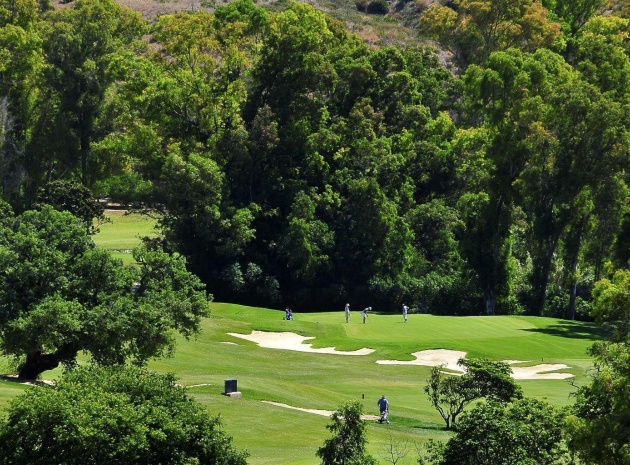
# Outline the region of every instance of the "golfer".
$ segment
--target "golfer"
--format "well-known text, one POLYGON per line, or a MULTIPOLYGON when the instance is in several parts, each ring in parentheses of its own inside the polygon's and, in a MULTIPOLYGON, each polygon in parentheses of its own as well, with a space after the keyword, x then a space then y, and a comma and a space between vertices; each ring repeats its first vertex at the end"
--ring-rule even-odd
POLYGON ((402 308, 402 312, 404 320, 404 322, 407 322, 407 316, 409 307, 407 306, 403 303, 402 308))
POLYGON ((389 404, 387 399, 386 399, 385 395, 382 395, 380 399, 377 402, 379 409, 381 416, 383 413, 388 411, 389 404))
POLYGON ((346 323, 349 323, 350 311, 350 305, 348 302, 345 306, 345 317, 346 323))
POLYGON ((366 307, 368 308, 364 308, 362 311, 363 325, 364 323, 365 325, 368 314, 368 311, 371 311, 372 309, 372 307, 366 307))

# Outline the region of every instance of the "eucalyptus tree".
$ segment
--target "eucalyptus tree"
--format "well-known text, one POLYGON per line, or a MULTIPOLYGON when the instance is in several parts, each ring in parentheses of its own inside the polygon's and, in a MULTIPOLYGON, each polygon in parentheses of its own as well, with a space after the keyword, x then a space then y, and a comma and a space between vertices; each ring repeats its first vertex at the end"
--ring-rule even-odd
POLYGON ((40 13, 40 5, 34 0, 0 1, 0 180, 3 197, 18 201, 20 190, 27 181, 25 174, 28 167, 25 153, 32 130, 39 84, 39 75, 43 61, 42 40, 39 33, 40 13))
POLYGON ((540 2, 532 0, 457 0, 445 6, 436 4, 426 10, 420 17, 419 26, 420 32, 434 39, 454 55, 458 63, 463 69, 471 63, 482 64, 493 52, 515 48, 531 52, 543 47, 550 47, 560 35, 560 25, 549 19, 548 12, 540 2))
POLYGON ((461 198, 460 202, 467 224, 467 233, 462 242, 463 252, 478 276, 485 296, 487 313, 494 313, 495 299, 508 296, 509 279, 510 234, 514 209, 521 201, 519 186, 523 174, 529 166, 538 167, 539 163, 532 163, 533 157, 546 152, 545 141, 546 131, 540 122, 548 110, 545 102, 554 87, 565 80, 571 73, 571 69, 560 56, 543 49, 531 54, 512 49, 492 54, 484 67, 470 66, 464 77, 468 98, 468 110, 471 118, 482 119, 488 141, 485 146, 485 162, 487 174, 475 181, 461 198))
MULTIPOLYGON (((544 150, 538 151, 533 163, 523 172, 521 185, 526 210, 532 219, 532 248, 534 268, 532 279, 534 290, 532 308, 541 311, 544 307, 547 285, 555 253, 559 243, 568 227, 572 224, 574 233, 581 228, 580 224, 587 220, 592 203, 585 199, 593 192, 603 189, 606 183, 613 182, 617 173, 624 169, 627 147, 623 105, 611 99, 609 94, 604 94, 575 75, 567 84, 557 86, 549 97, 549 110, 542 122, 547 129, 544 150)), ((577 234, 570 240, 579 242, 572 247, 580 248, 583 234, 577 234)))
POLYGON ((108 70, 112 58, 121 47, 128 45, 146 31, 146 27, 139 13, 122 7, 112 0, 79 0, 70 8, 56 10, 47 14, 41 28, 42 42, 45 59, 42 75, 38 129, 31 147, 33 176, 37 179, 52 180, 75 173, 84 185, 90 186, 97 180, 98 164, 105 160, 94 160, 91 145, 97 134, 97 119, 101 113, 106 94, 113 80, 108 70))

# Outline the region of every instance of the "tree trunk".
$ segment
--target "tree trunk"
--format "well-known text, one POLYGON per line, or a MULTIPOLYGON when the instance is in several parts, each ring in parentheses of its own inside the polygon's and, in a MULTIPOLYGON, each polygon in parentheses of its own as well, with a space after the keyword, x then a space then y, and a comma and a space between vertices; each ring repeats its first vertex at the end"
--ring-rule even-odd
POLYGON ((558 231, 546 244, 541 242, 539 247, 544 249, 544 253, 538 256, 534 263, 533 277, 532 281, 533 287, 533 295, 534 299, 532 309, 542 316, 546 299, 546 293, 554 255, 556 250, 559 237, 558 231))
POLYGON ((18 375, 19 379, 32 380, 36 380, 41 373, 55 368, 59 366, 60 361, 57 354, 44 354, 41 352, 34 352, 36 353, 27 354, 26 362, 20 367, 18 375))
POLYGON ((83 186, 88 186, 89 179, 88 176, 88 161, 90 145, 90 137, 86 134, 82 133, 80 137, 80 152, 81 174, 81 178, 83 186))
POLYGON ((571 265, 570 290, 570 298, 568 308, 568 313, 567 318, 570 320, 575 320, 575 309, 577 289, 577 279, 578 259, 576 254, 573 258, 573 262, 571 265))
POLYGON ((495 300, 494 293, 492 289, 489 289, 485 296, 486 300, 486 314, 489 315, 494 315, 495 311, 495 300))
POLYGON ((574 278, 570 291, 570 298, 568 312, 568 319, 571 320, 575 320, 575 310, 576 294, 577 284, 575 279, 574 278))

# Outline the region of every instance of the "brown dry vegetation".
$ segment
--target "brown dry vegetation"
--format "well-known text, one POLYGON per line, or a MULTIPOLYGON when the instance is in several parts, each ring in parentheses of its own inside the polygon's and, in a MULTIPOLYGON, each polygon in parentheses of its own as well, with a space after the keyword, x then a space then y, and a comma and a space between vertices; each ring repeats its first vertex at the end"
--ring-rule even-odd
MULTIPOLYGON (((410 25, 409 15, 413 16, 414 0, 405 3, 401 0, 389 0, 390 8, 390 14, 384 17, 362 13, 357 10, 354 0, 298 0, 309 4, 343 22, 348 30, 360 37, 368 44, 373 46, 400 45, 419 42, 414 29, 402 24, 402 21, 410 25), (396 6, 404 3, 405 7, 402 11, 396 6)), ((119 4, 140 12, 145 19, 151 22, 161 15, 200 10, 212 12, 217 5, 227 4, 231 0, 116 0, 119 4)), ((288 0, 254 0, 256 4, 268 8, 273 11, 278 11, 284 8, 288 0)), ((72 6, 72 2, 65 0, 51 0, 52 5, 56 8, 67 8, 72 6)), ((437 0, 419 0, 423 5, 431 3, 437 0)))
MULTIPOLYGON (((204 6, 200 5, 202 0, 116 0, 121 5, 130 8, 141 13, 143 17, 149 21, 163 15, 176 13, 185 11, 200 10, 212 11, 215 8, 208 6, 228 2, 205 2, 204 6)), ((65 3, 58 0, 52 0, 52 5, 56 8, 62 8, 71 7, 72 3, 65 3)))

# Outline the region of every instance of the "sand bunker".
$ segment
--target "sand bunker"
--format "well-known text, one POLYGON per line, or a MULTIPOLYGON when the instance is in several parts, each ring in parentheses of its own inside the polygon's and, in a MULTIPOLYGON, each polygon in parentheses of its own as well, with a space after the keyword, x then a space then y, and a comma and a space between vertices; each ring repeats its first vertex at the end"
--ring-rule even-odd
MULTIPOLYGON (((447 369, 459 373, 464 373, 464 369, 457 364, 458 360, 466 356, 465 352, 442 349, 435 349, 416 352, 412 354, 417 359, 410 361, 384 360, 379 360, 375 363, 381 364, 398 365, 443 366, 447 369)), ((549 372, 568 368, 568 366, 563 364, 539 364, 539 365, 524 367, 512 367, 512 378, 519 380, 531 380, 536 379, 540 380, 547 379, 566 379, 574 376, 569 373, 551 373, 549 372)), ((513 364, 527 362, 512 360, 507 360, 506 363, 513 364)))
POLYGON ((542 379, 567 379, 573 377, 573 375, 569 373, 550 373, 548 372, 569 368, 566 364, 540 364, 535 366, 523 367, 512 367, 512 378, 519 380, 542 379))
POLYGON ((372 349, 364 348, 353 351, 337 351, 334 347, 318 348, 313 348, 311 344, 304 344, 304 341, 315 339, 314 337, 306 337, 290 332, 267 332, 254 330, 250 335, 235 333, 226 333, 232 336, 254 342, 260 346, 266 348, 290 350, 294 351, 325 354, 346 355, 367 355, 375 351, 372 349))
MULTIPOLYGON (((229 335, 254 342, 261 347, 313 353, 344 355, 367 355, 373 353, 374 349, 364 348, 353 351, 338 351, 334 347, 318 348, 313 348, 311 344, 303 343, 316 338, 303 336, 292 332, 267 332, 254 330, 251 334, 229 333, 229 335)), ((390 365, 444 366, 445 369, 458 374, 464 373, 464 369, 457 364, 458 360, 466 357, 466 352, 443 349, 436 349, 415 352, 411 354, 417 359, 409 361, 387 360, 377 360, 376 364, 390 365)), ((522 367, 512 367, 512 378, 519 380, 533 380, 566 379, 574 376, 569 373, 555 373, 554 371, 570 368, 563 364, 539 364, 534 366, 522 367)), ((509 364, 519 364, 528 362, 513 360, 505 360, 509 364)), ((329 416, 330 412, 321 413, 329 416)))
POLYGON ((416 360, 408 361, 386 360, 380 360, 376 361, 377 364, 392 365, 410 365, 433 366, 438 366, 443 365, 446 369, 459 372, 463 372, 463 369, 457 364, 458 360, 466 356, 466 352, 457 351, 442 349, 435 349, 416 352, 411 354, 416 357, 416 360))
MULTIPOLYGON (((309 413, 318 415, 323 416, 330 417, 333 413, 333 411, 313 409, 308 409, 296 407, 281 403, 269 401, 262 401, 263 403, 270 404, 276 406, 309 413)), ((363 415, 360 417, 364 420, 377 420, 379 417, 375 415, 363 415)))

